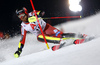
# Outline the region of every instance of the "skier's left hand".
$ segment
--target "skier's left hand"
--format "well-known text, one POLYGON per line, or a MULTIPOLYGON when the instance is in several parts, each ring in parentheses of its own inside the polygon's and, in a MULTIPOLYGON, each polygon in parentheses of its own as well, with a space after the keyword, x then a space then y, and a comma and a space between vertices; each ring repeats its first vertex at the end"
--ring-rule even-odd
POLYGON ((18 48, 18 50, 14 53, 14 57, 17 58, 19 57, 22 52, 22 49, 18 48))

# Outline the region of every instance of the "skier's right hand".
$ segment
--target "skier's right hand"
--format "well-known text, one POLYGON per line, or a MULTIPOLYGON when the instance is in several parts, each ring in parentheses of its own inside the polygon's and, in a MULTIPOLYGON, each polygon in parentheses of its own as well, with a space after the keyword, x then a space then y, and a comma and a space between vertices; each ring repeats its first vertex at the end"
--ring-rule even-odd
POLYGON ((22 51, 21 47, 20 49, 19 47, 18 50, 14 53, 14 57, 17 58, 19 57, 22 51))

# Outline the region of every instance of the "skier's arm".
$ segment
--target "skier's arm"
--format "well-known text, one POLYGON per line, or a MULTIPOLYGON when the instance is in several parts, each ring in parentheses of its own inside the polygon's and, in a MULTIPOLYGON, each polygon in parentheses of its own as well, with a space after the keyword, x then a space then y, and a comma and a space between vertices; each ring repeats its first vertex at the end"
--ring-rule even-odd
POLYGON ((38 11, 36 12, 38 16, 39 17, 43 17, 45 13, 44 11, 38 11))
MULTIPOLYGON (((38 17, 40 17, 44 16, 45 12, 43 11, 37 11, 36 9, 36 13, 38 17)), ((33 11, 29 13, 29 16, 35 16, 34 11, 33 11)))
POLYGON ((20 40, 18 48, 22 49, 24 47, 26 36, 26 31, 27 30, 23 29, 23 27, 21 27, 21 40, 20 40))
POLYGON ((14 55, 17 59, 19 57, 21 53, 25 43, 26 34, 26 30, 25 29, 24 30, 22 26, 21 29, 21 39, 19 43, 18 49, 15 53, 14 55))
MULTIPOLYGON (((29 15, 28 21, 31 23, 32 22, 36 22, 37 20, 35 15, 34 12, 30 12, 29 15)), ((41 17, 46 13, 42 11, 36 11, 37 17, 38 15, 38 20, 42 18, 41 17)))

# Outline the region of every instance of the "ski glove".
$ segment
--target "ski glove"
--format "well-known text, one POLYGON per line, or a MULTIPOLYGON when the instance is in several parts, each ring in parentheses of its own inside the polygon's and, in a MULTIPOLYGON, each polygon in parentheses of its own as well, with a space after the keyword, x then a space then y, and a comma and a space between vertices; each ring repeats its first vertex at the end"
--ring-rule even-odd
POLYGON ((19 57, 21 53, 24 46, 20 41, 19 43, 18 50, 14 53, 14 57, 17 58, 19 57))
POLYGON ((14 53, 14 57, 17 58, 19 57, 22 51, 21 47, 20 49, 19 47, 18 50, 14 53))

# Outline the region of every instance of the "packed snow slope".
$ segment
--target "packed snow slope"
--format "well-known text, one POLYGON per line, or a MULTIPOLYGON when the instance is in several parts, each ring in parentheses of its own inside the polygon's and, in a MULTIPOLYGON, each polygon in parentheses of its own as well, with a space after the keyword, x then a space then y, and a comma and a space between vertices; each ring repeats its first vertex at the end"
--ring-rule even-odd
MULTIPOLYGON (((18 36, 16 36, 7 40, 0 40, 0 65, 100 65, 100 36, 99 38, 100 34, 99 35, 100 31, 100 21, 99 23, 100 19, 100 13, 97 14, 86 18, 85 18, 73 21, 72 21, 55 26, 59 29, 63 29, 64 32, 69 33, 67 32, 75 33, 79 33, 86 34, 91 36, 95 36, 98 38, 93 39, 93 40, 82 44, 76 45, 71 45, 63 48, 56 51, 52 51, 51 49, 47 50, 46 45, 43 43, 37 41, 35 36, 32 34, 27 34, 26 40, 26 44, 25 45, 22 53, 20 57, 15 59, 13 55, 16 50, 17 50, 19 41, 20 39, 20 35, 18 36)), ((50 47, 55 44, 49 43, 49 45, 50 47)))

